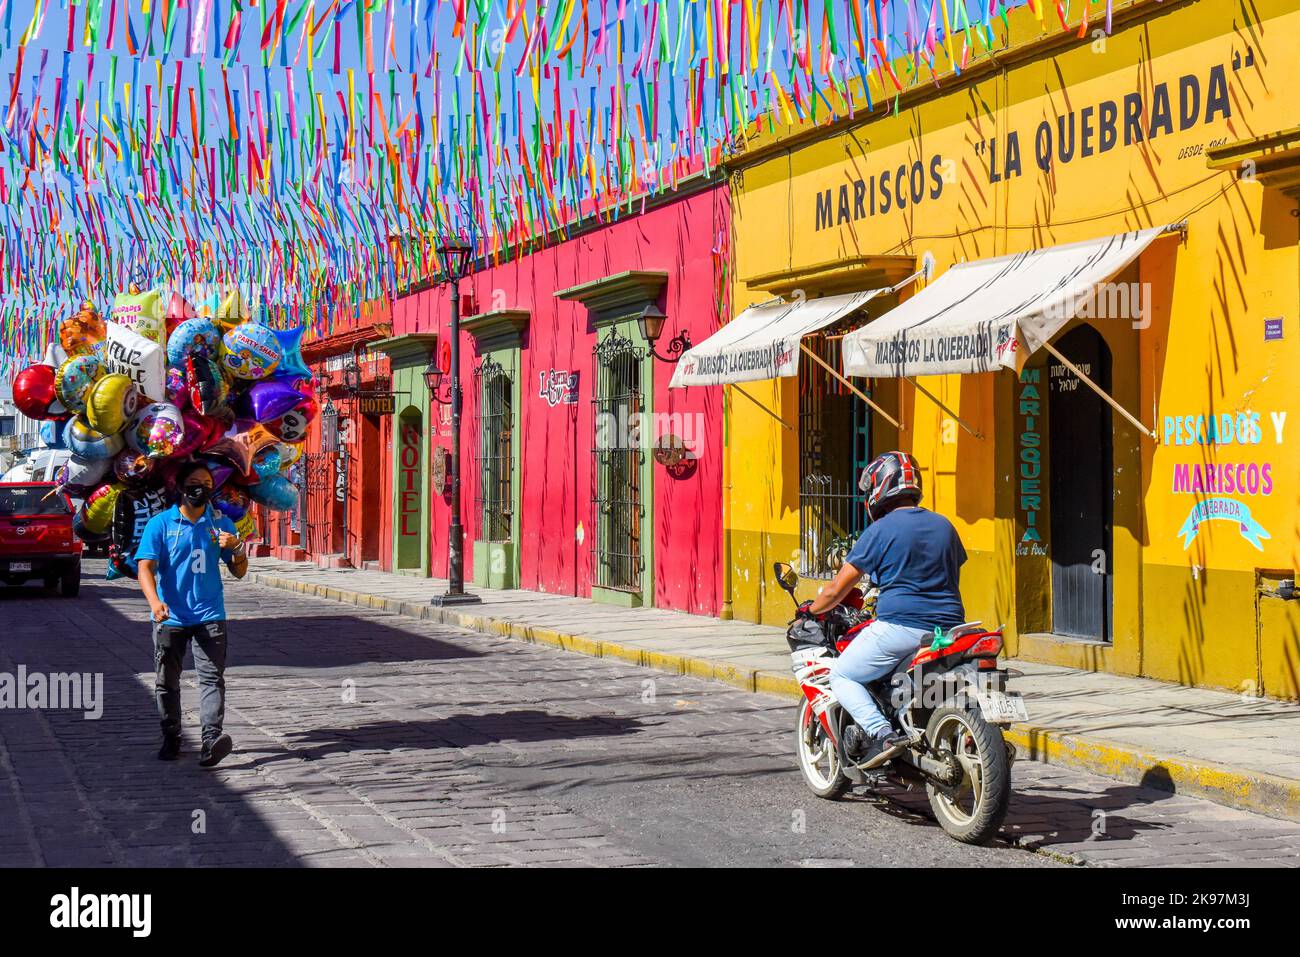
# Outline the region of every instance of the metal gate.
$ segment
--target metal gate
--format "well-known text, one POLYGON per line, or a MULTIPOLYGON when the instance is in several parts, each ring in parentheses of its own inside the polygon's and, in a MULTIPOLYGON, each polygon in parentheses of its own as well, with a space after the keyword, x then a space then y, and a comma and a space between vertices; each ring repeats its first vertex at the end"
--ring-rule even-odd
POLYGON ((641 372, 644 351, 614 329, 593 349, 597 384, 593 392, 593 526, 595 530, 593 584, 605 588, 640 593, 644 563, 641 536, 644 508, 642 490, 643 443, 640 431, 643 402, 641 372))
POLYGON ((513 495, 513 459, 512 450, 513 428, 513 356, 507 369, 488 354, 474 372, 478 388, 478 431, 480 439, 480 481, 477 501, 480 524, 479 541, 504 542, 511 539, 513 495))
MULTIPOLYGON (((799 373, 800 573, 806 577, 827 578, 836 573, 867 522, 857 483, 858 477, 870 458, 870 408, 821 366, 801 352, 799 373)), ((840 339, 817 336, 804 341, 834 368, 840 367, 840 339)))
POLYGON ((332 523, 334 507, 337 463, 335 452, 313 452, 303 456, 304 490, 306 494, 306 504, 304 546, 310 556, 329 554, 332 550, 332 523))

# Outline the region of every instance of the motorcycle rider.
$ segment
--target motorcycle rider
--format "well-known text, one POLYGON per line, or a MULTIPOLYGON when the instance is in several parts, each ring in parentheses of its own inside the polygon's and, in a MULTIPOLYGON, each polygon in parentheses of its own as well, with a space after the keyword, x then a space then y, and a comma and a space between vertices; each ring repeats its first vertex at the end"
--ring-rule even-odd
POLYGON ((949 629, 965 622, 963 603, 958 590, 959 571, 967 556, 955 528, 944 516, 920 507, 922 483, 919 467, 913 455, 893 450, 876 457, 862 473, 858 487, 865 495, 869 524, 850 551, 838 573, 804 609, 807 614, 820 615, 835 607, 865 574, 879 589, 875 620, 857 636, 831 668, 830 685, 840 703, 856 721, 845 730, 844 745, 849 759, 874 768, 903 749, 906 738, 896 732, 868 693, 864 685, 887 674, 932 639, 935 627, 949 629))

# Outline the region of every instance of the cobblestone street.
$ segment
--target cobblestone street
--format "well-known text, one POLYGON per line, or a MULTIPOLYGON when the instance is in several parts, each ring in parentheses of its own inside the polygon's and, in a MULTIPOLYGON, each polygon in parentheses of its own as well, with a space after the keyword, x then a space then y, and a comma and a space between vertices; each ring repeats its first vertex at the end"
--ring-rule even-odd
POLYGON ((231 630, 226 726, 236 749, 215 771, 198 768, 197 698, 191 670, 185 674, 186 744, 180 762, 158 762, 147 610, 133 582, 104 583, 101 563, 89 563, 79 599, 66 600, 33 589, 0 591, 0 672, 103 672, 106 702, 98 722, 71 710, 0 710, 0 865, 303 865, 307 866, 696 865, 981 865, 1057 867, 1072 859, 1092 864, 1295 864, 1300 861, 1300 825, 1022 760, 1014 767, 1015 795, 1002 842, 982 849, 955 844, 929 819, 923 795, 858 796, 833 804, 807 793, 792 758, 793 710, 787 701, 697 680, 240 583, 226 587, 231 630))

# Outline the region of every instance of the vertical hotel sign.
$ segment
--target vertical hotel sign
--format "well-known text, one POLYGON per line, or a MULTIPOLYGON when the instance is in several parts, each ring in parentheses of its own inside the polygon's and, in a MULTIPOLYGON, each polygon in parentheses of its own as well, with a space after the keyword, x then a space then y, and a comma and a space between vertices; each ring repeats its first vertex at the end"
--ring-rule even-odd
POLYGON ((399 493, 398 522, 399 535, 405 538, 413 537, 418 538, 420 534, 422 428, 418 422, 403 421, 400 430, 398 485, 399 493))

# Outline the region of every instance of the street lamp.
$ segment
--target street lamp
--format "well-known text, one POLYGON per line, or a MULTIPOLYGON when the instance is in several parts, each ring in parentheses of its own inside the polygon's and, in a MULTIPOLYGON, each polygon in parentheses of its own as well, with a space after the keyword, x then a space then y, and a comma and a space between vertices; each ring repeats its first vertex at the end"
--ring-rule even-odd
MULTIPOLYGON (((451 477, 451 511, 448 535, 448 591, 430 600, 434 606, 447 606, 480 602, 479 596, 464 591, 463 551, 464 534, 461 522, 461 476, 460 472, 461 412, 462 401, 459 374, 460 307, 459 284, 469 267, 473 247, 455 240, 442 243, 437 250, 442 266, 439 283, 451 285, 450 336, 450 396, 452 428, 451 477)), ((426 383, 438 383, 425 368, 426 383)), ((431 395, 437 396, 432 388, 431 395)))
POLYGON ((649 346, 650 353, 656 358, 664 362, 676 363, 685 351, 691 348, 692 343, 689 335, 684 328, 668 342, 668 356, 659 355, 654 346, 661 336, 667 315, 653 303, 649 303, 642 310, 637 319, 639 329, 642 336, 649 346))

